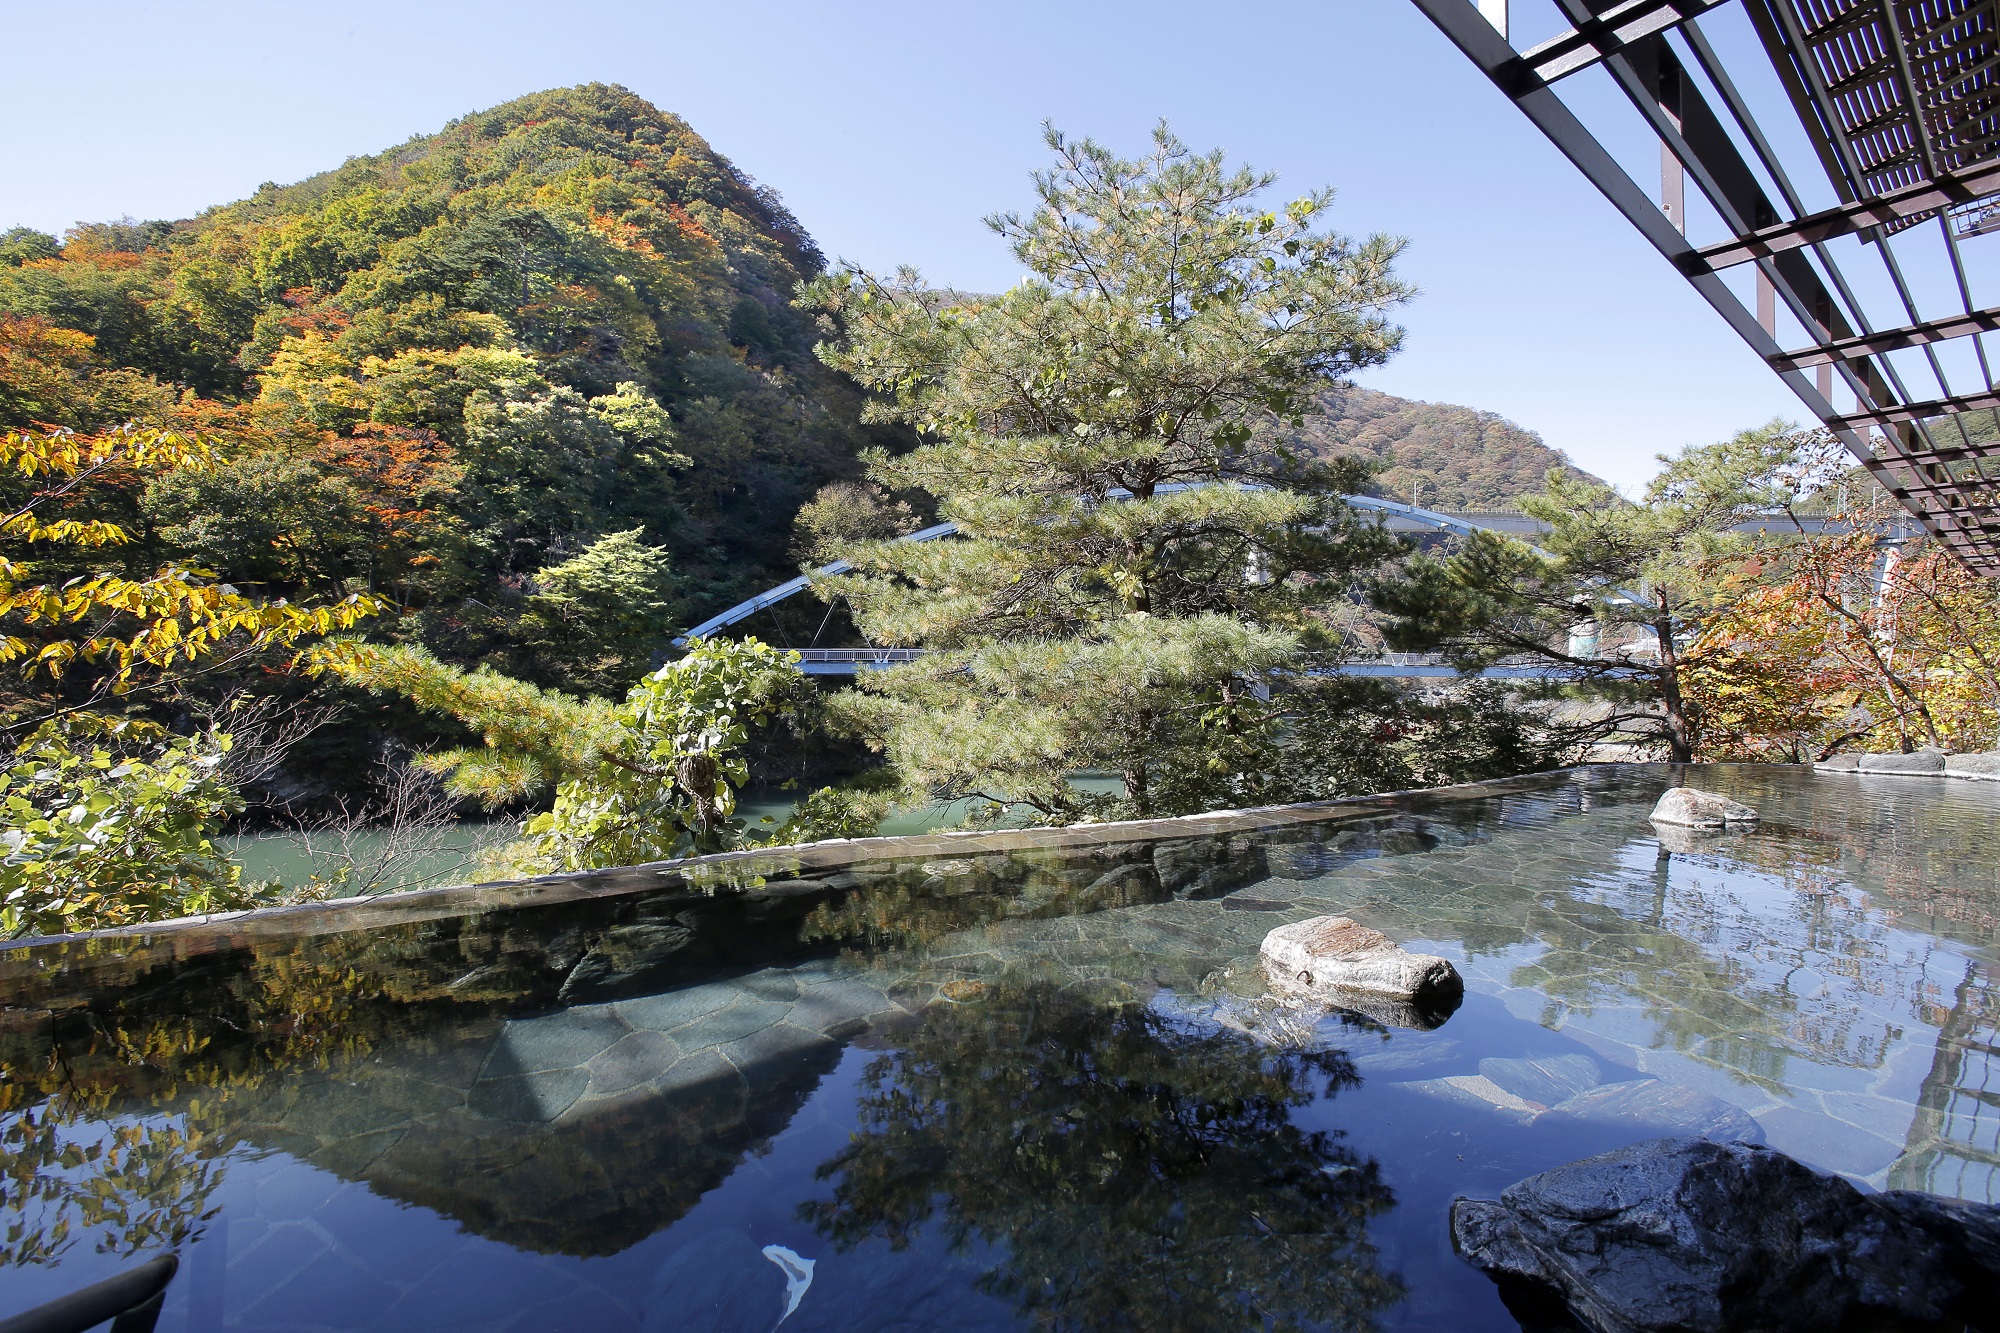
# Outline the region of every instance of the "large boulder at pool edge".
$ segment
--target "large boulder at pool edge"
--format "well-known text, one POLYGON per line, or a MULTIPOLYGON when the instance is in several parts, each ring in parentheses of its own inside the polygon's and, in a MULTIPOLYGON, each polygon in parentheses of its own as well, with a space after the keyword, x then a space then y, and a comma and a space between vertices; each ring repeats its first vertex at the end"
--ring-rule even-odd
POLYGON ((1783 1329, 2000 1329, 2000 1207, 1956 1202, 1910 1190, 1867 1195, 1842 1178, 1819 1172, 1767 1147, 1677 1137, 1642 1143, 1542 1173, 1509 1187, 1496 1202, 1461 1198, 1452 1205, 1451 1222, 1455 1250, 1499 1282, 1510 1306, 1527 1326, 1560 1321, 1564 1312, 1599 1333, 1736 1333, 1783 1329))

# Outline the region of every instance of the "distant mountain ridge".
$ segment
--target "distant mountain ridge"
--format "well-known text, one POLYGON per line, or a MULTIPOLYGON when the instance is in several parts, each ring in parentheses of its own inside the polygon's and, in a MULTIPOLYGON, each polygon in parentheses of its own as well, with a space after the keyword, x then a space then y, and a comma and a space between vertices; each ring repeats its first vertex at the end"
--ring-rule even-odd
POLYGON ((1555 467, 1574 477, 1599 480, 1574 466, 1562 452, 1546 445, 1539 436, 1492 412, 1457 405, 1410 400, 1367 388, 1347 387, 1328 391, 1300 429, 1288 432, 1292 446, 1320 457, 1356 456, 1377 466, 1373 487, 1384 496, 1429 507, 1462 508, 1512 504, 1524 495, 1542 491, 1547 472, 1555 467))

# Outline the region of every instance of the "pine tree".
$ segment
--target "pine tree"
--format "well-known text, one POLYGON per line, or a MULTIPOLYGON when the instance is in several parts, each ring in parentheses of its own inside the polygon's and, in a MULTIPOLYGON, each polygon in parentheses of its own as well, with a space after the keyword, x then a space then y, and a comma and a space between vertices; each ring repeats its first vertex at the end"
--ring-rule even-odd
POLYGON ((840 701, 849 722, 887 751, 906 798, 984 798, 988 808, 1056 823, 1114 808, 1143 816, 1267 799, 1276 750, 1311 733, 1305 715, 1336 704, 1341 691, 1302 674, 1343 652, 1342 616, 1358 574, 1401 548, 1341 501, 1366 480, 1356 463, 1319 463, 1272 442, 1274 424, 1297 421, 1329 383, 1389 359, 1402 338, 1387 313, 1413 293, 1391 271, 1402 242, 1378 235, 1357 244, 1320 226, 1333 196, 1323 189, 1269 211, 1256 202, 1275 177, 1192 152, 1162 125, 1149 155, 1135 161, 1047 130, 1054 166, 1036 175, 1037 208, 987 219, 1027 270, 1021 283, 998 297, 976 297, 930 288, 909 269, 887 279, 845 267, 807 286, 802 298, 845 335, 819 355, 878 393, 873 418, 913 426, 923 442, 902 456, 873 455, 869 476, 892 493, 927 492, 963 537, 934 543, 859 542, 844 551, 856 572, 821 582, 823 595, 847 597, 871 642, 927 648, 918 663, 866 677, 840 701), (1088 798, 1069 780, 1086 769, 1121 777, 1123 798, 1088 798))
POLYGON ((1722 441, 1658 458, 1664 468, 1635 504, 1604 485, 1550 471, 1544 494, 1523 498, 1522 509, 1547 527, 1535 545, 1483 531, 1445 558, 1418 558, 1372 588, 1373 600, 1390 615, 1386 630, 1392 647, 1442 651, 1465 671, 1509 657, 1533 657, 1551 668, 1574 693, 1608 706, 1596 717, 1600 730, 1662 749, 1675 763, 1693 760, 1702 740, 1699 708, 1687 694, 1685 653, 1710 624, 1751 590, 1739 570, 1749 561, 1772 558, 1800 537, 1795 506, 1837 471, 1832 441, 1775 420, 1722 441))

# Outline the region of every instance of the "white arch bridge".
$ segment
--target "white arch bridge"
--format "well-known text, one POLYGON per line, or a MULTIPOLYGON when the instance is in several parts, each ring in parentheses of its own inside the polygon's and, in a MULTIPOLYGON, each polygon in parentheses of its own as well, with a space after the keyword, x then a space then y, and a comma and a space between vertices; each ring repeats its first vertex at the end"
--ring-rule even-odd
MULTIPOLYGON (((1467 535, 1484 530, 1525 538, 1540 533, 1546 526, 1523 514, 1496 510, 1448 514, 1378 497, 1351 495, 1343 498, 1352 509, 1379 514, 1383 527, 1395 532, 1443 532, 1467 535)), ((675 647, 741 622, 808 589, 813 578, 850 572, 853 566, 845 560, 837 560, 757 594, 696 625, 673 641, 675 647)), ((855 648, 799 648, 802 672, 813 675, 849 675, 910 662, 922 656, 923 649, 866 647, 855 648)), ((1459 672, 1437 654, 1394 654, 1345 664, 1337 669, 1346 675, 1409 678, 1459 676, 1459 672)), ((1562 674, 1543 665, 1502 663, 1481 673, 1485 678, 1508 680, 1540 679, 1562 674)), ((907 535, 897 540, 921 543, 958 534, 958 524, 946 521, 907 535)), ((1159 488, 1163 491, 1185 489, 1190 483, 1159 488)), ((1113 492, 1113 498, 1125 498, 1125 492, 1113 492)))

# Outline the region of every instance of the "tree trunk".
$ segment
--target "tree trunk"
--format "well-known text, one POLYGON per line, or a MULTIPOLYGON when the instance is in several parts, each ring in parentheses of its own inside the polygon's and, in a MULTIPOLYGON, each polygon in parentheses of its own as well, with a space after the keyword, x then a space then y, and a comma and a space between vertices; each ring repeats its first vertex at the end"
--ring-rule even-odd
POLYGON ((1665 730, 1670 760, 1677 763, 1693 762, 1694 730, 1679 686, 1677 649, 1665 595, 1663 591, 1659 596, 1659 613, 1653 622, 1660 652, 1660 664, 1657 675, 1665 717, 1665 730))
MULTIPOLYGON (((1916 714, 1933 744, 1943 748, 1943 740, 1927 704, 1890 664, 1875 643, 1869 626, 1847 611, 1835 600, 1822 591, 1817 594, 1821 602, 1849 619, 1855 629, 1855 635, 1883 682, 1892 707, 1899 693, 1916 714)), ((1902 752, 1914 752, 1915 746, 1903 724, 1907 711, 1899 706, 1896 721, 1902 752)))
POLYGON ((1151 814, 1145 769, 1142 762, 1134 766, 1124 769, 1121 773, 1128 799, 1132 805, 1133 813, 1139 817, 1145 817, 1151 814))

